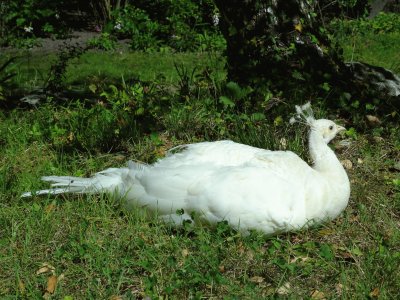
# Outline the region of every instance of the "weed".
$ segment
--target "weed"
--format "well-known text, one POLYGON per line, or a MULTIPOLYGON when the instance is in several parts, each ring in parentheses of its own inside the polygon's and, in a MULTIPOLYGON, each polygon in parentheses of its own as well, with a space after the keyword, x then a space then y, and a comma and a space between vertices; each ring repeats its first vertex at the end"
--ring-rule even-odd
POLYGON ((88 50, 78 45, 70 45, 66 44, 59 50, 58 55, 56 62, 51 66, 50 70, 50 74, 45 85, 45 91, 52 93, 58 92, 62 90, 64 86, 66 77, 66 71, 70 60, 78 57, 88 50))

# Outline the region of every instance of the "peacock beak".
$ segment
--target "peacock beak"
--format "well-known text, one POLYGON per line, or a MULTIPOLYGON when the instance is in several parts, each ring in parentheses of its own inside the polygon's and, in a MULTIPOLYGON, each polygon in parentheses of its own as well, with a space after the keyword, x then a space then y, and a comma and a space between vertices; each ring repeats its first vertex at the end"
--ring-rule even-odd
POLYGON ((346 128, 342 126, 338 125, 337 126, 337 132, 346 131, 346 128))

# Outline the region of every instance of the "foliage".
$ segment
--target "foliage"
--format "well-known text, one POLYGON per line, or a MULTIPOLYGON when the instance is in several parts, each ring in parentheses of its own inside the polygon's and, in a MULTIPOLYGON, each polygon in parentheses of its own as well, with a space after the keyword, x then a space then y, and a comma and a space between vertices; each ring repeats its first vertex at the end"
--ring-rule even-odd
POLYGON ((221 22, 221 28, 228 45, 227 54, 228 78, 242 86, 250 86, 253 90, 253 105, 257 105, 272 92, 274 94, 281 94, 288 99, 299 97, 301 98, 333 96, 330 86, 338 86, 336 79, 344 68, 339 52, 321 23, 317 21, 316 9, 313 3, 301 0, 287 1, 265 1, 251 0, 244 4, 240 1, 229 2, 215 1, 222 15, 221 22))
POLYGON ((107 25, 106 29, 121 38, 131 38, 132 49, 139 50, 152 51, 170 48, 179 51, 189 51, 193 50, 208 51, 222 50, 225 46, 224 40, 218 32, 218 31, 211 21, 215 9, 211 1, 203 1, 199 3, 195 1, 184 0, 176 1, 166 1, 162 0, 155 3, 151 3, 144 1, 138 1, 125 7, 113 12, 113 21, 107 25))
POLYGON ((393 13, 386 13, 382 12, 378 14, 378 15, 371 19, 362 18, 353 20, 345 20, 337 19, 332 22, 331 25, 333 29, 336 34, 349 35, 358 35, 375 34, 400 33, 400 15, 393 13))
POLYGON ((157 90, 157 83, 146 84, 139 81, 129 85, 123 81, 121 90, 114 85, 109 86, 110 91, 105 91, 100 94, 105 100, 105 104, 109 105, 112 111, 117 115, 120 113, 127 115, 123 119, 134 119, 138 117, 153 118, 157 117, 160 113, 168 107, 168 103, 162 95, 162 90, 157 90))
POLYGON ((12 43, 15 38, 23 38, 21 37, 31 38, 37 36, 48 36, 53 34, 62 35, 66 33, 67 29, 66 25, 64 22, 64 13, 63 8, 69 3, 65 1, 48 1, 28 0, 20 1, 6 0, 1 2, 0 7, 0 19, 2 19, 2 28, 0 31, 0 44, 5 44, 12 43))
POLYGON ((318 9, 317 10, 318 17, 322 20, 320 21, 328 23, 332 20, 337 18, 346 19, 356 19, 368 15, 370 8, 370 1, 366 0, 341 0, 335 1, 327 0, 323 0, 317 2, 318 9))
POLYGON ((41 139, 45 140, 56 149, 63 149, 63 151, 80 150, 95 153, 99 151, 107 151, 111 149, 117 150, 122 148, 121 141, 134 137, 136 130, 136 123, 134 119, 130 118, 126 118, 122 111, 115 111, 106 107, 100 102, 93 105, 87 110, 82 102, 76 101, 75 103, 63 108, 56 109, 51 115, 48 115, 52 106, 46 106, 41 112, 43 117, 33 121, 29 135, 32 140, 41 139))
POLYGON ((87 42, 87 45, 91 48, 96 48, 102 50, 108 51, 113 50, 116 48, 117 44, 116 38, 112 37, 109 33, 103 32, 99 37, 95 37, 91 39, 87 42))
POLYGON ((55 92, 59 92, 63 87, 65 83, 66 71, 70 60, 78 57, 88 50, 78 45, 69 45, 65 44, 59 51, 57 55, 58 56, 54 64, 51 65, 49 76, 46 83, 45 88, 46 91, 54 93, 55 92))
MULTIPOLYGON (((387 69, 392 70, 394 74, 399 74, 400 70, 400 65, 398 62, 400 58, 397 46, 400 41, 400 27, 397 25, 400 20, 398 15, 387 13, 381 13, 371 19, 345 20, 337 19, 330 23, 329 28, 335 38, 343 47, 343 53, 346 60, 352 62, 357 61, 364 62, 377 67, 383 67, 387 69), (389 56, 390 60, 382 59, 389 56)), ((382 92, 378 89, 372 89, 368 90, 368 82, 364 82, 366 94, 357 96, 350 90, 338 96, 339 101, 337 103, 342 110, 346 111, 350 114, 362 116, 360 117, 365 119, 365 115, 384 115, 389 119, 395 120, 399 115, 399 103, 397 97, 382 97, 382 92)))
POLYGON ((132 6, 127 6, 127 7, 113 12, 113 16, 115 20, 113 27, 111 22, 109 25, 110 30, 116 34, 120 38, 131 38, 131 47, 135 50, 154 50, 158 49, 159 40, 157 39, 156 34, 159 28, 159 24, 151 20, 147 13, 143 10, 132 6))
POLYGON ((12 65, 14 61, 15 61, 17 57, 13 56, 15 57, 6 58, 4 62, 2 61, 3 59, 0 60, 0 101, 5 100, 5 93, 8 92, 8 85, 10 81, 16 74, 12 69, 12 65))

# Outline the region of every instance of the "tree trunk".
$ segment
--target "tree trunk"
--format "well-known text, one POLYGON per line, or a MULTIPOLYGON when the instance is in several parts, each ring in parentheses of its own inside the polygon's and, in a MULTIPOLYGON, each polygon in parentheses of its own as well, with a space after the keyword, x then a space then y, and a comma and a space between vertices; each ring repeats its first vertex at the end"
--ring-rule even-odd
MULTIPOLYGON (((299 98, 303 101, 312 98, 319 97, 332 102, 338 102, 339 97, 344 97, 347 102, 351 98, 370 97, 371 93, 365 92, 365 83, 361 74, 365 73, 359 65, 351 65, 345 64, 340 47, 332 40, 318 17, 314 6, 310 4, 317 2, 304 0, 214 0, 220 12, 220 24, 222 32, 227 41, 227 57, 228 79, 237 83, 242 86, 249 86, 256 90, 252 105, 262 102, 268 92, 278 93, 287 99, 299 98)), ((400 91, 400 79, 397 83, 400 91)), ((374 87, 382 85, 379 83, 374 87)))

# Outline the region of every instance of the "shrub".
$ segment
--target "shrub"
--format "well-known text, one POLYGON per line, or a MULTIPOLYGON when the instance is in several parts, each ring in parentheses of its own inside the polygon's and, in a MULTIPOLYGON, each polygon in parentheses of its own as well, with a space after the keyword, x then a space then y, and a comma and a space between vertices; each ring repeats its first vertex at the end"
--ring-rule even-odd
POLYGON ((208 51, 223 50, 225 47, 225 43, 216 26, 213 25, 213 14, 215 7, 211 1, 202 1, 206 3, 198 3, 194 1, 184 0, 178 1, 156 1, 156 3, 151 3, 144 1, 138 1, 131 5, 113 12, 113 21, 106 26, 106 31, 116 35, 119 38, 127 38, 131 39, 131 45, 134 50, 155 51, 165 47, 174 49, 178 51, 191 51, 195 50, 208 51))
POLYGON ((0 31, 0 43, 5 44, 13 43, 16 38, 31 38, 37 36, 48 36, 52 34, 58 35, 63 34, 67 31, 66 25, 63 21, 64 18, 63 14, 64 10, 62 9, 68 2, 62 0, 60 1, 54 1, 44 0, 46 1, 33 0, 15 1, 7 0, 0 3, 0 19, 2 20, 0 24, 2 29, 0 31))

